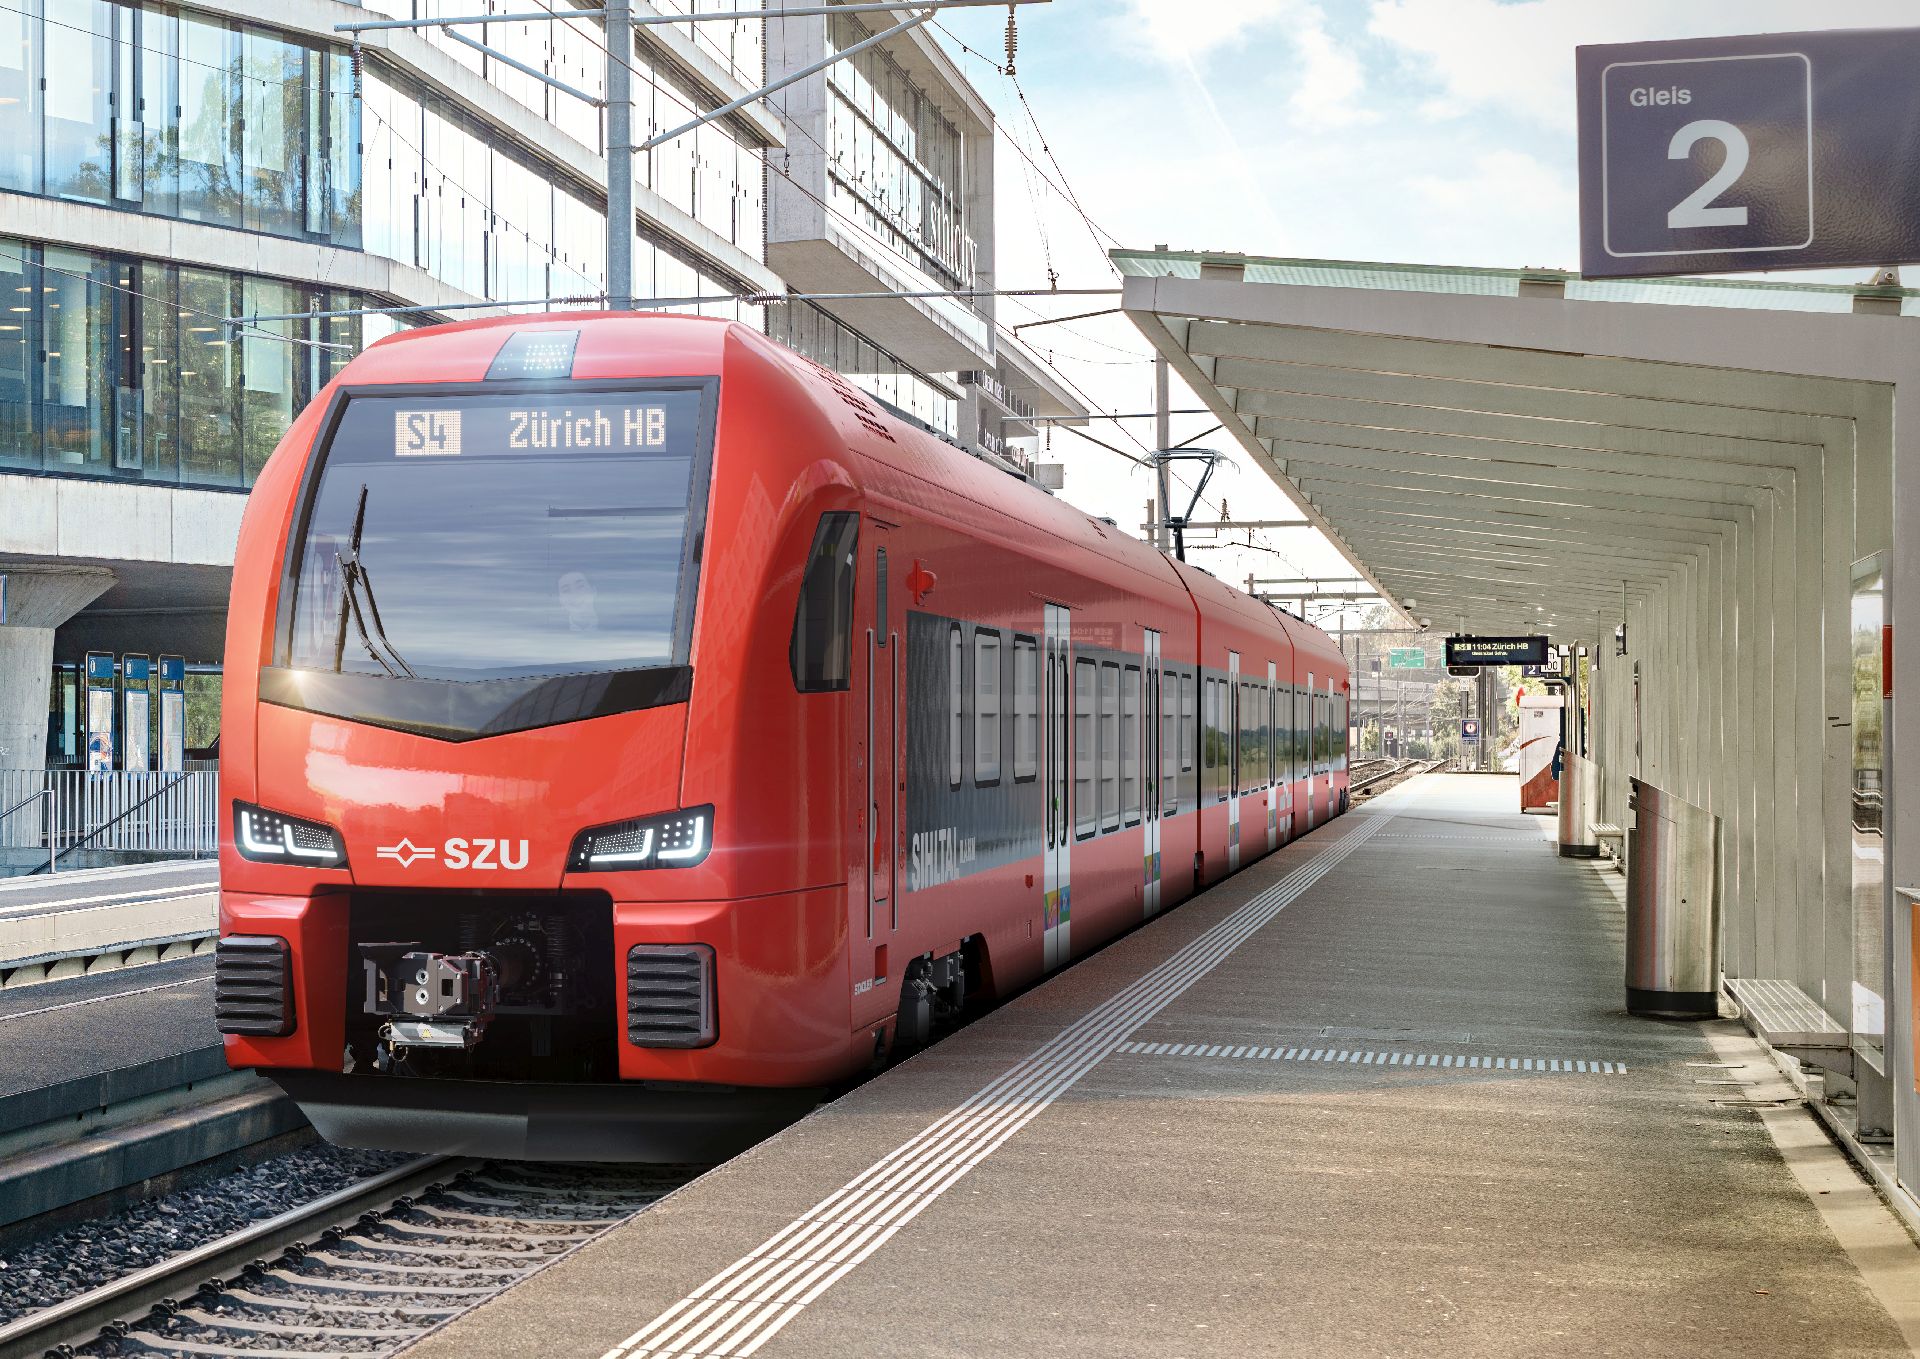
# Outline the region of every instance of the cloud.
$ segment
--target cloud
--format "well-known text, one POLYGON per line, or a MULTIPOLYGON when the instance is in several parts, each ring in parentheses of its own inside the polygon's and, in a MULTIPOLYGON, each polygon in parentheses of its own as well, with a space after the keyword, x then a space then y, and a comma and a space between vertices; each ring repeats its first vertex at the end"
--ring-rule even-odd
POLYGON ((1150 56, 1172 62, 1195 59, 1229 43, 1245 38, 1251 31, 1277 24, 1299 10, 1298 0, 1127 0, 1126 17, 1138 42, 1150 56))
POLYGON ((1693 0, 1684 6, 1664 0, 1373 0, 1367 30, 1398 52, 1407 71, 1440 87, 1421 107, 1427 117, 1457 117, 1487 109, 1516 114, 1557 130, 1574 127, 1573 50, 1577 45, 1835 27, 1903 25, 1912 22, 1912 0, 1829 0, 1814 14, 1803 0, 1693 0))
POLYGON ((1311 127, 1335 127, 1377 121, 1379 112, 1366 106, 1365 73, 1358 53, 1338 43, 1327 29, 1323 12, 1312 7, 1299 15, 1291 35, 1302 60, 1302 70, 1289 101, 1290 111, 1301 124, 1311 127))

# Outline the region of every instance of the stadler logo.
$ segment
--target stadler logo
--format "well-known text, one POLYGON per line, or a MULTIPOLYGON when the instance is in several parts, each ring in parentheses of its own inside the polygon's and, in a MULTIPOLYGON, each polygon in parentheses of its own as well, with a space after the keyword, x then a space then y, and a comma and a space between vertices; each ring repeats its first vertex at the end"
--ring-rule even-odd
POLYGON ((441 849, 415 844, 405 837, 399 842, 377 848, 375 857, 393 860, 403 869, 420 860, 439 858, 446 868, 456 870, 525 869, 529 860, 529 841, 523 839, 514 841, 485 838, 449 838, 441 849))

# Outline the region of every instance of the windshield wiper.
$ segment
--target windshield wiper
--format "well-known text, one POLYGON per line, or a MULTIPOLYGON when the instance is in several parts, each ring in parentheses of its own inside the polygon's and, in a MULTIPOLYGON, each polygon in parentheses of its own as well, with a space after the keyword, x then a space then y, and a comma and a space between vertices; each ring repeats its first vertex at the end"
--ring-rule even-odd
POLYGON ((359 560, 369 489, 364 482, 361 487, 347 554, 335 554, 341 577, 341 594, 334 652, 334 668, 337 674, 343 669, 347 621, 350 613, 362 643, 371 658, 392 678, 404 673, 408 678, 418 678, 387 638, 373 593, 370 578, 359 560), (371 636, 358 598, 363 590, 373 619, 374 630, 371 636), (383 656, 372 639, 375 634, 388 655, 383 656))

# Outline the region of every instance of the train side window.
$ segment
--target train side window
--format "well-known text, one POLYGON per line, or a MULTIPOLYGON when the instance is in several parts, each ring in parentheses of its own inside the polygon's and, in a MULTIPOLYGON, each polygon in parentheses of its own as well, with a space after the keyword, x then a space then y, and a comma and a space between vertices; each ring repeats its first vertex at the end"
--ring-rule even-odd
POLYGON ((1121 762, 1119 696, 1119 665, 1113 662, 1105 662, 1101 664, 1099 701, 1100 729, 1099 741, 1100 825, 1102 830, 1116 829, 1120 824, 1119 775, 1121 762))
POLYGON ((1198 781, 1199 801, 1204 802, 1208 789, 1208 782, 1212 776, 1215 738, 1214 733, 1215 701, 1214 682, 1203 673, 1200 678, 1200 713, 1199 722, 1198 781))
POLYGON ((1180 700, 1180 728, 1178 745, 1180 754, 1180 772, 1184 774, 1194 772, 1195 711, 1194 676, 1190 673, 1182 673, 1179 678, 1180 700))
POLYGON ((1137 825, 1142 817, 1141 722, 1142 673, 1139 667, 1128 665, 1121 672, 1120 736, 1121 802, 1125 824, 1137 825))
POLYGON ((948 727, 949 741, 949 786, 955 788, 961 786, 963 775, 963 738, 965 719, 963 691, 964 648, 960 626, 950 625, 948 690, 950 706, 948 727))
POLYGON ((1015 782, 1029 781, 1037 777, 1039 728, 1039 658, 1036 638, 1015 634, 1012 647, 1013 671, 1012 712, 1013 722, 1012 772, 1015 782))
POLYGON ((1002 640, 998 631, 976 630, 974 644, 974 777, 977 785, 996 785, 1001 778, 1002 755, 1002 673, 1001 660, 1002 640))
POLYGON ((1173 670, 1163 670, 1161 676, 1161 815, 1173 815, 1177 810, 1177 779, 1180 764, 1181 730, 1179 718, 1180 679, 1173 670))
POLYGON ((790 641, 790 668, 797 691, 804 693, 846 691, 850 686, 854 596, 857 556, 858 514, 850 511, 833 511, 822 514, 807 558, 790 641))
POLYGON ((1267 688, 1266 698, 1267 710, 1266 714, 1267 732, 1266 748, 1268 758, 1267 778, 1270 785, 1278 783, 1280 729, 1278 721, 1278 704, 1279 686, 1270 684, 1267 688))
POLYGON ((1073 724, 1074 746, 1074 809, 1076 838, 1086 838, 1096 833, 1098 828, 1098 810, 1095 795, 1097 665, 1091 660, 1079 659, 1075 661, 1073 724))
POLYGON ((1260 745, 1260 685, 1250 681, 1244 684, 1242 694, 1241 728, 1242 732, 1242 766, 1241 775, 1243 791, 1249 793, 1260 787, 1265 760, 1260 745))
POLYGON ((1335 705, 1336 759, 1338 767, 1344 769, 1347 764, 1351 734, 1351 720, 1350 699, 1348 695, 1342 694, 1336 697, 1335 705))
POLYGON ((1307 682, 1300 694, 1298 711, 1300 723, 1299 738, 1303 777, 1311 777, 1314 771, 1314 676, 1310 671, 1307 676, 1307 682))

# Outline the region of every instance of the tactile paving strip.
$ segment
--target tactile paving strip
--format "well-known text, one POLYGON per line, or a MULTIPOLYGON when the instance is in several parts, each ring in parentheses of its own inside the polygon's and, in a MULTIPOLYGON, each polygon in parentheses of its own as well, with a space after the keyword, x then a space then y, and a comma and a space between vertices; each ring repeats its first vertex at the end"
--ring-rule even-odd
POLYGON ((1558 1074, 1623 1075, 1629 1068, 1622 1062, 1595 1059, 1527 1057, 1499 1057, 1483 1055, 1421 1053, 1344 1048, 1272 1045, 1124 1042, 1118 1052, 1142 1055, 1321 1063, 1558 1074))

